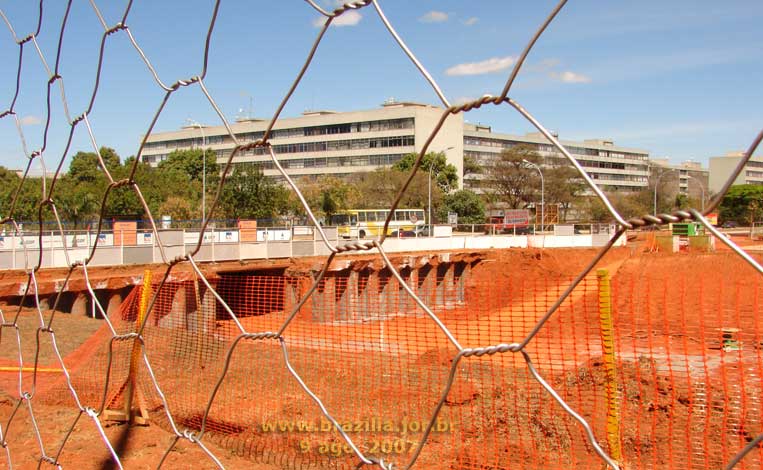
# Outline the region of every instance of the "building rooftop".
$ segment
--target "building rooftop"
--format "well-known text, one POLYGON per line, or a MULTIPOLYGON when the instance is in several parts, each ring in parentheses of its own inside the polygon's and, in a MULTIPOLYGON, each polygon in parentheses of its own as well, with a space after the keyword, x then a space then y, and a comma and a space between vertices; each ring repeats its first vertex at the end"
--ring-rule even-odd
MULTIPOLYGON (((481 134, 490 134, 496 138, 503 139, 515 139, 513 140, 541 143, 551 143, 541 132, 528 132, 521 136, 506 133, 494 132, 490 126, 464 122, 464 132, 472 135, 481 134)), ((548 131, 552 136, 557 139, 565 146, 584 146, 590 148, 611 151, 621 151, 645 154, 649 154, 647 150, 627 147, 623 147, 616 145, 612 139, 606 138, 586 139, 582 141, 575 141, 559 139, 558 131, 548 131)))

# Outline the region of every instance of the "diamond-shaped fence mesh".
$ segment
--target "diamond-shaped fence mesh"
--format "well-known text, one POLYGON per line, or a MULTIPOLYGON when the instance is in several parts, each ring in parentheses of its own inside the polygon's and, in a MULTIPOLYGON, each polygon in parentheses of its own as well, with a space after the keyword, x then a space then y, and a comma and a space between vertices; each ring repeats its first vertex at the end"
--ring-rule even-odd
MULTIPOLYGON (((75 282, 84 283, 93 312, 104 319, 104 327, 92 334, 76 361, 65 359, 58 346, 66 339, 56 335, 60 296, 48 307, 38 296, 37 281, 43 269, 43 250, 25 249, 27 283, 17 310, 0 311, 0 347, 15 357, 9 406, 0 425, 0 439, 9 469, 31 462, 65 466, 68 449, 69 438, 89 422, 100 438, 89 445, 106 447, 116 467, 123 467, 122 447, 111 441, 105 429, 108 411, 123 408, 135 388, 136 405, 172 434, 158 467, 181 441, 197 446, 214 466, 224 466, 208 442, 260 461, 296 468, 552 468, 711 468, 760 465, 763 336, 758 327, 762 266, 711 225, 704 216, 714 210, 763 137, 756 136, 733 175, 705 209, 624 219, 566 148, 526 109, 510 97, 512 85, 533 45, 566 4, 561 1, 531 38, 500 93, 454 107, 373 0, 351 2, 329 12, 310 0, 306 3, 326 19, 308 56, 259 141, 241 143, 204 84, 219 1, 211 11, 202 71, 193 77, 167 81, 152 67, 151 50, 144 50, 130 31, 132 1, 128 3, 119 22, 108 25, 95 1, 90 6, 103 27, 102 46, 124 34, 163 97, 148 125, 130 175, 115 180, 99 153, 99 164, 109 183, 104 192, 97 195, 101 210, 93 245, 84 259, 73 259, 64 245, 68 267, 60 291, 75 282), (522 115, 564 155, 620 226, 608 244, 579 266, 573 277, 548 275, 537 281, 521 276, 481 277, 466 260, 418 269, 384 251, 385 234, 377 239, 335 243, 328 238, 293 180, 283 168, 268 138, 284 107, 300 84, 332 22, 350 10, 372 9, 442 103, 442 115, 422 149, 408 179, 389 209, 397 208, 430 145, 449 117, 489 105, 522 115), (251 149, 263 149, 301 202, 329 255, 310 276, 208 276, 195 259, 236 157, 251 149), (198 243, 187 253, 170 258, 134 174, 147 138, 174 94, 187 87, 197 87, 216 112, 235 145, 225 161, 214 200, 207 206, 198 243), (148 216, 164 270, 127 296, 117 310, 107 308, 87 269, 97 250, 107 201, 119 187, 134 191, 148 216), (723 261, 736 276, 703 278, 690 283, 645 275, 648 271, 611 258, 613 245, 628 229, 696 220, 735 253, 723 261), (72 413, 71 425, 60 435, 52 434, 34 404, 64 404, 72 413), (376 270, 332 269, 337 258, 364 251, 373 255, 376 270), (13 449, 23 415, 34 436, 35 449, 13 449), (34 361, 24 360, 21 328, 37 330, 34 361), (613 262, 623 265, 612 280, 593 268, 613 262), (37 312, 31 321, 22 315, 25 305, 37 312), (56 370, 43 370, 42 354, 56 370)), ((44 213, 57 220, 56 234, 65 239, 60 217, 59 182, 75 129, 84 129, 98 153, 91 117, 97 105, 101 66, 109 51, 101 46, 91 99, 84 110, 69 109, 60 69, 71 2, 62 17, 56 50, 43 52, 38 44, 46 3, 41 0, 36 30, 23 33, 15 30, 13 19, 0 13, 18 49, 18 63, 3 70, 17 69, 17 81, 0 119, 14 121, 27 157, 25 172, 1 217, 12 234, 21 234, 15 207, 30 181, 29 171, 39 166, 44 173, 39 203, 40 238, 44 213), (27 67, 42 66, 50 80, 37 91, 48 97, 46 124, 52 120, 51 100, 61 100, 70 134, 64 153, 50 157, 45 147, 29 151, 16 105, 27 67)), ((716 268, 697 258, 690 262, 711 273, 716 268)))

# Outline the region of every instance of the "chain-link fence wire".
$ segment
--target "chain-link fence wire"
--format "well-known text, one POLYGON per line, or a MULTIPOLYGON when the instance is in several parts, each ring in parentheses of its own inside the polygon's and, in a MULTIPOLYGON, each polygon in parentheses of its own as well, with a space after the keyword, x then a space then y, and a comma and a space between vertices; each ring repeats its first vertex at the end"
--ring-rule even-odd
MULTIPOLYGON (((44 1, 40 1, 39 18, 35 31, 20 37, 5 14, 1 16, 19 49, 15 91, 7 109, 0 113, 0 119, 14 120, 28 162, 19 185, 12 195, 8 211, 0 220, 19 235, 20 230, 15 217, 16 206, 33 164, 37 161, 44 175, 38 214, 41 225, 46 210, 53 215, 63 240, 64 236, 55 198, 57 186, 76 128, 84 126, 98 156, 98 162, 109 183, 101 199, 97 233, 103 229, 106 204, 113 190, 128 188, 135 192, 147 215, 166 271, 156 286, 145 319, 134 331, 122 332, 111 322, 97 298, 88 276, 88 264, 98 248, 97 240, 85 260, 72 260, 64 253, 70 266, 66 281, 76 272, 85 279, 94 309, 102 313, 110 332, 105 384, 109 384, 111 367, 117 350, 126 343, 138 345, 145 372, 154 391, 161 399, 167 422, 175 437, 164 457, 183 439, 200 447, 216 465, 223 466, 203 443, 218 393, 226 379, 237 351, 244 346, 269 347, 280 355, 281 365, 296 382, 299 391, 318 407, 338 439, 358 462, 358 466, 373 465, 383 468, 393 468, 390 460, 367 455, 336 419, 332 410, 303 378, 289 353, 289 328, 302 307, 318 289, 332 262, 338 257, 351 252, 375 251, 388 267, 391 275, 436 328, 434 333, 444 339, 452 352, 449 371, 443 379, 421 437, 407 459, 395 466, 410 467, 414 465, 431 436, 449 394, 458 378, 461 365, 477 358, 513 355, 524 363, 528 377, 575 421, 596 454, 611 468, 620 468, 620 464, 610 457, 599 444, 588 422, 573 409, 537 369, 528 348, 573 291, 628 229, 690 220, 699 222, 761 274, 763 269, 758 262, 721 234, 704 217, 716 208, 763 138, 763 132, 757 135, 723 188, 702 212, 692 210, 624 219, 576 160, 532 114, 508 95, 513 84, 534 44, 566 4, 563 0, 551 12, 524 49, 499 95, 486 95, 477 100, 457 106, 451 105, 433 78, 404 42, 385 15, 378 1, 368 0, 347 3, 332 11, 324 10, 312 0, 305 1, 326 19, 304 64, 271 119, 261 139, 245 145, 240 142, 205 85, 211 40, 221 2, 215 2, 207 32, 202 69, 198 75, 169 83, 162 80, 128 26, 133 2, 128 2, 120 21, 110 27, 94 1, 89 2, 103 28, 98 67, 90 100, 86 108, 76 116, 70 113, 64 89, 64 79, 59 70, 72 1, 68 2, 61 23, 53 69, 37 43, 43 23, 44 1), (569 161, 620 226, 612 239, 568 285, 521 341, 510 343, 499 342, 471 348, 464 347, 461 341, 414 291, 390 261, 383 247, 388 220, 379 239, 333 246, 329 241, 298 187, 284 170, 269 141, 271 132, 287 102, 300 84, 324 36, 335 19, 350 10, 373 8, 395 41, 430 85, 445 109, 440 120, 424 144, 406 182, 389 209, 395 209, 419 168, 429 146, 449 116, 490 105, 512 108, 539 130, 569 161), (207 280, 193 258, 201 247, 208 221, 218 205, 222 189, 236 158, 241 152, 262 147, 303 205, 308 217, 331 252, 309 288, 302 295, 281 324, 269 330, 250 331, 207 280), (198 87, 216 112, 235 145, 225 162, 215 196, 204 217, 198 243, 190 252, 173 259, 167 257, 155 221, 135 179, 135 173, 145 142, 161 114, 176 92, 190 86, 198 87), (156 378, 146 351, 144 333, 157 298, 166 285, 174 267, 186 262, 198 277, 198 288, 209 292, 223 308, 239 335, 219 359, 222 366, 197 430, 193 431, 177 422, 156 378), (116 34, 126 35, 157 85, 165 94, 145 133, 129 176, 115 181, 101 156, 89 118, 96 105, 107 41, 116 34), (43 144, 40 149, 29 151, 16 107, 29 47, 34 49, 49 78, 46 91, 47 107, 43 144), (66 145, 48 182, 49 173, 44 159, 51 116, 51 100, 57 85, 70 131, 66 145)), ((30 382, 23 378, 20 340, 17 323, 20 309, 15 316, 3 317, 2 330, 16 331, 16 344, 19 350, 19 383, 15 409, 0 431, 9 465, 14 461, 6 444, 11 423, 23 406, 31 418, 40 449, 40 462, 57 463, 70 435, 83 415, 91 419, 120 469, 120 459, 104 433, 101 417, 107 405, 108 389, 104 388, 101 399, 92 404, 83 404, 70 381, 68 389, 79 412, 69 431, 55 451, 44 445, 33 410, 36 376, 30 382)), ((35 288, 43 257, 40 249, 35 262, 25 248, 28 276, 24 298, 33 296, 39 318, 38 335, 49 335, 55 348, 56 340, 53 325, 57 304, 47 319, 43 314, 35 288)), ((727 465, 732 468, 763 440, 763 434, 758 434, 727 465)), ((66 378, 69 374, 59 354, 58 360, 66 378)))
MULTIPOLYGON (((604 258, 604 265, 617 274, 611 280, 611 304, 614 339, 607 344, 600 320, 603 286, 597 277, 586 276, 529 346, 535 364, 564 400, 585 417, 606 450, 629 468, 717 469, 751 439, 760 425, 763 335, 758 324, 763 279, 751 275, 743 261, 730 253, 630 256, 630 249, 620 248, 604 258), (615 364, 611 374, 607 370, 607 358, 615 364), (699 278, 691 274, 696 271, 709 272, 699 278)), ((451 365, 454 349, 386 270, 357 263, 351 267, 329 272, 289 326, 289 360, 364 452, 401 460, 408 459, 451 365)), ((493 355, 464 360, 417 465, 422 468, 596 468, 600 462, 577 423, 546 394, 516 355, 493 355)), ((290 378, 277 348, 258 342, 238 345, 207 420, 207 440, 251 459, 288 468, 353 468, 355 460, 311 401, 290 378)), ((434 259, 409 272, 404 258, 393 259, 410 285, 466 347, 524 336, 569 282, 579 263, 559 263, 576 251, 557 253, 544 252, 541 261, 527 253, 487 255, 517 267, 505 273, 496 262, 467 263, 462 256, 430 267, 434 259)), ((210 302, 212 295, 189 280, 167 282, 158 297, 143 335, 150 361, 177 423, 198 431, 209 394, 224 367, 223 357, 239 333, 220 302, 210 302)), ((209 280, 249 332, 277 329, 312 282, 307 275, 226 274, 209 280)), ((97 400, 104 385, 103 371, 108 361, 107 333, 82 362, 69 361, 72 381, 84 401, 97 400)), ((110 319, 128 330, 138 318, 137 288, 110 319)), ((129 363, 114 364, 108 402, 117 409, 129 363)), ((65 383, 60 380, 40 391, 38 404, 67 405, 65 383)), ((144 373, 141 379, 144 402, 153 415, 161 415, 163 405, 144 373)), ((738 468, 759 468, 762 455, 759 447, 738 468)))

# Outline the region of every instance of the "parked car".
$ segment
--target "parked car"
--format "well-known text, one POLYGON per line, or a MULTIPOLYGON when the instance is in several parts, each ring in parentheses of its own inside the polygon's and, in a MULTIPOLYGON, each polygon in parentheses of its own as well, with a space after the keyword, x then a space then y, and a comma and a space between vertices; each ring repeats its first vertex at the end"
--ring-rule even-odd
POLYGON ((513 229, 508 229, 503 232, 511 234, 514 233, 517 235, 529 235, 534 234, 534 228, 535 227, 527 225, 529 226, 520 226, 516 227, 513 229))
POLYGON ((395 231, 391 232, 390 237, 395 238, 404 238, 429 237, 429 226, 421 226, 411 230, 407 230, 395 231))
POLYGON ((736 228, 739 226, 737 222, 732 220, 724 221, 721 227, 724 228, 736 228))
POLYGON ((397 230, 390 233, 389 237, 394 238, 410 238, 415 237, 415 232, 412 230, 403 230, 397 231, 397 230))
POLYGON ((429 237, 430 235, 430 226, 426 225, 428 226, 421 226, 414 229, 414 233, 416 237, 429 237))

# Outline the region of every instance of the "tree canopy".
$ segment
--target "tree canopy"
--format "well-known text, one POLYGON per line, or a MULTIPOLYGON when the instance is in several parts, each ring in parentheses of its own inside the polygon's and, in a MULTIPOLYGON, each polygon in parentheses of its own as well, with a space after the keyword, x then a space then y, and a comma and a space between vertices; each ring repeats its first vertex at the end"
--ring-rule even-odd
MULTIPOLYGON (((433 180, 443 192, 449 192, 456 188, 458 183, 458 171, 454 165, 447 163, 447 158, 444 152, 429 152, 423 156, 418 173, 425 173, 429 175, 430 167, 433 180)), ((392 169, 400 172, 409 173, 413 167, 418 156, 417 152, 404 155, 404 156, 392 166, 392 169)))
POLYGON ((218 213, 227 218, 240 219, 273 218, 280 214, 285 213, 289 205, 289 191, 286 187, 280 186, 264 175, 258 165, 240 165, 235 167, 223 186, 220 198, 220 207, 218 213))
MULTIPOLYGON (((136 164, 134 178, 152 216, 158 218, 163 215, 169 215, 176 221, 201 218, 202 180, 204 161, 206 157, 207 208, 214 199, 219 181, 219 169, 211 150, 186 150, 173 152, 155 168, 142 162, 136 164)), ((71 160, 68 172, 60 175, 53 189, 53 199, 60 218, 75 228, 81 228, 98 220, 101 215, 106 219, 148 219, 148 214, 133 186, 124 186, 110 190, 104 208, 103 201, 109 181, 95 152, 77 152, 71 160)), ((289 190, 264 177, 258 167, 243 166, 234 169, 223 189, 219 205, 212 218, 271 218, 289 211, 289 190)), ((0 167, 0 217, 9 215, 11 201, 18 190, 18 198, 12 215, 17 221, 38 222, 42 196, 42 178, 30 177, 20 186, 21 179, 13 172, 0 167)), ((122 163, 119 156, 112 148, 102 147, 99 154, 114 181, 128 178, 134 169, 135 157, 129 157, 122 163)), ((48 206, 43 206, 42 217, 44 222, 55 220, 48 206)), ((49 191, 52 179, 46 183, 49 191)))
POLYGON ((503 150, 487 171, 488 175, 487 189, 492 193, 495 199, 504 203, 513 209, 522 208, 536 199, 534 195, 541 187, 541 181, 537 169, 530 167, 526 162, 539 164, 540 156, 534 149, 526 145, 517 145, 503 150))
POLYGON ((732 220, 741 223, 752 224, 752 222, 763 220, 763 186, 759 185, 746 184, 731 186, 729 190, 721 202, 719 216, 721 221, 725 221, 732 220))
POLYGON ((468 189, 463 189, 444 196, 442 206, 439 212, 439 216, 441 220, 447 220, 447 216, 448 212, 454 212, 458 214, 458 222, 461 224, 481 224, 485 222, 485 205, 479 195, 468 189))
POLYGON ((206 158, 206 180, 207 186, 216 185, 219 178, 220 170, 216 162, 215 153, 209 149, 205 151, 198 149, 192 149, 188 150, 177 150, 170 153, 165 160, 161 161, 158 165, 159 169, 164 172, 174 172, 185 175, 192 181, 202 182, 203 178, 205 160, 206 158))
POLYGON ((544 198, 546 206, 551 205, 558 205, 560 210, 558 222, 565 222, 569 210, 576 201, 579 201, 581 196, 585 193, 586 185, 576 169, 569 165, 560 165, 543 169, 545 181, 544 190, 545 191, 544 198))

